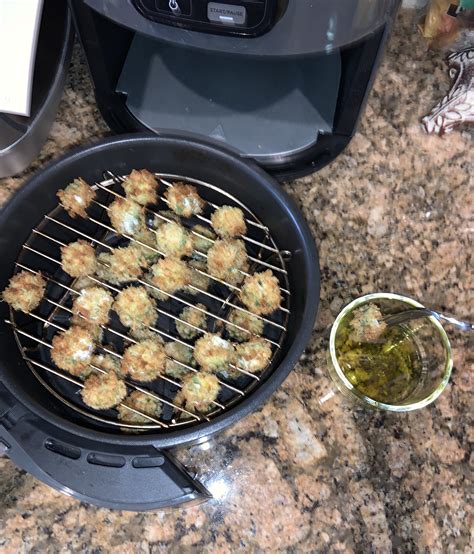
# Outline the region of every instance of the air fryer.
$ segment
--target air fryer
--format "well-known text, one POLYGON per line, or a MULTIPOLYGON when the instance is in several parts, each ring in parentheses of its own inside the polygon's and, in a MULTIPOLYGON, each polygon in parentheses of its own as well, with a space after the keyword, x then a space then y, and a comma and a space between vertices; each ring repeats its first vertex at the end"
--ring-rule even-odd
MULTIPOLYGON (((114 138, 81 148, 46 166, 21 188, 0 213, 0 292, 4 289, 15 270, 41 272, 48 285, 40 307, 28 314, 10 311, 5 302, 0 302, 0 454, 4 453, 16 464, 52 487, 87 502, 110 508, 143 511, 207 499, 209 492, 174 459, 170 449, 204 441, 251 413, 272 394, 292 370, 311 335, 319 301, 319 268, 317 252, 308 226, 301 213, 279 185, 257 165, 212 142, 174 134, 157 136, 134 135, 114 138), (279 279, 284 300, 275 313, 266 316, 261 339, 272 345, 272 358, 267 368, 257 376, 240 368, 236 379, 219 375, 219 394, 210 411, 186 410, 177 396, 183 381, 161 374, 154 382, 126 384, 159 400, 162 412, 145 428, 119 420, 117 411, 91 411, 81 400, 81 382, 53 367, 48 346, 54 332, 68 325, 70 311, 64 301, 72 283, 59 262, 59 245, 81 237, 106 246, 111 238, 107 206, 120 192, 118 178, 137 167, 146 167, 160 175, 161 196, 166 180, 178 177, 197 185, 210 213, 221 202, 239 205, 245 210, 249 228, 246 238, 250 259, 255 269, 272 268, 279 279), (90 207, 87 218, 70 218, 57 203, 56 190, 79 175, 97 187, 97 203, 90 207)), ((160 314, 153 332, 172 342, 180 341, 175 322, 184 305, 205 304, 210 331, 215 331, 220 321, 225 321, 230 307, 239 309, 237 296, 221 280, 214 279, 208 288, 196 290, 199 296, 183 291, 162 299, 157 306, 160 314)), ((127 340, 127 332, 112 315, 104 340, 108 347, 121 348, 117 340, 127 340)), ((117 235, 110 244, 110 251, 121 238, 117 235)))
POLYGON ((198 134, 223 142, 239 151, 244 157, 253 158, 265 169, 280 179, 292 178, 316 171, 334 159, 347 145, 354 134, 377 68, 385 42, 400 0, 346 0, 340 3, 321 0, 226 0, 217 3, 200 0, 130 0, 119 2, 108 0, 69 0, 94 84, 97 102, 106 121, 115 132, 149 132, 158 134, 167 129, 198 134))

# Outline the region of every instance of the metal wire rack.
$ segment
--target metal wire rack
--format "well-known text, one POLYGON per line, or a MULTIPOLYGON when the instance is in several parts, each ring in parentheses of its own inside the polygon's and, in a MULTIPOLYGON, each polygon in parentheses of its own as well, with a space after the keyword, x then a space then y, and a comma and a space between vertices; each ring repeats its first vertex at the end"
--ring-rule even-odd
MULTIPOLYGON (((83 404, 79 391, 84 386, 81 380, 58 369, 50 359, 51 341, 55 333, 68 329, 73 312, 71 306, 73 299, 80 293, 75 286, 76 282, 61 267, 60 247, 79 239, 87 240, 99 252, 107 252, 129 243, 137 243, 162 257, 167 257, 156 248, 128 235, 120 235, 110 224, 108 217, 108 205, 118 197, 125 197, 121 185, 125 178, 106 171, 103 181, 95 183, 96 198, 89 209, 87 218, 71 219, 60 204, 47 214, 25 242, 16 265, 17 269, 41 274, 47 283, 45 295, 38 309, 28 314, 10 311, 10 319, 5 321, 12 326, 22 355, 37 380, 58 400, 81 417, 120 431, 160 431, 210 420, 229 408, 248 395, 269 377, 278 360, 287 329, 291 295, 286 264, 291 258, 291 252, 279 250, 266 226, 238 199, 214 185, 184 176, 155 173, 156 178, 164 187, 172 187, 175 180, 194 185, 207 204, 203 214, 181 219, 181 223, 192 233, 210 242, 215 240, 193 230, 196 223, 210 227, 210 213, 223 204, 238 206, 244 211, 249 232, 240 238, 245 241, 251 268, 245 275, 270 268, 279 280, 283 303, 279 309, 268 317, 253 315, 265 323, 262 338, 270 344, 273 351, 272 358, 266 369, 257 375, 231 364, 237 378, 233 379, 219 373, 220 394, 208 413, 196 413, 186 409, 175 401, 176 394, 182 386, 180 381, 162 373, 154 383, 141 384, 125 378, 128 390, 138 390, 160 402, 162 409, 160 417, 150 416, 122 402, 124 408, 145 418, 149 423, 143 424, 118 421, 116 409, 96 411, 83 404)), ((226 319, 231 309, 250 313, 238 300, 239 287, 216 278, 201 269, 192 269, 210 279, 211 285, 209 291, 189 284, 187 292, 169 293, 141 278, 134 281, 139 285, 165 294, 167 299, 157 302, 158 320, 149 329, 167 341, 174 341, 194 350, 194 345, 178 336, 175 326, 177 321, 192 328, 199 334, 225 330, 224 324, 250 334, 247 330, 226 319), (179 312, 187 305, 206 313, 207 328, 196 326, 181 319, 179 312), (196 307, 199 302, 206 308, 196 307)), ((124 347, 136 342, 112 311, 108 324, 102 326, 104 338, 97 350, 120 359, 124 347)), ((158 205, 147 209, 149 226, 156 218, 166 221, 173 221, 161 212, 160 203, 167 207, 167 199, 160 194, 158 205)), ((93 276, 88 276, 92 281, 116 295, 123 288, 93 276)), ((194 365, 172 358, 175 364, 195 373, 200 371, 194 365)), ((94 372, 108 373, 103 368, 90 364, 94 372)), ((208 256, 200 251, 194 251, 193 256, 204 259, 208 256)))

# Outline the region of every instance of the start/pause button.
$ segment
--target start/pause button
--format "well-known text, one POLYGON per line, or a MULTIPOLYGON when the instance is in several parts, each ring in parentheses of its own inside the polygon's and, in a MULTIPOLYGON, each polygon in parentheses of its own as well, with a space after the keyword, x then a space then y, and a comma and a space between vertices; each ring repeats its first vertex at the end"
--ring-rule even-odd
POLYGON ((214 2, 209 2, 207 9, 208 19, 213 22, 216 22, 228 25, 242 25, 246 23, 246 8, 242 6, 226 4, 214 2))

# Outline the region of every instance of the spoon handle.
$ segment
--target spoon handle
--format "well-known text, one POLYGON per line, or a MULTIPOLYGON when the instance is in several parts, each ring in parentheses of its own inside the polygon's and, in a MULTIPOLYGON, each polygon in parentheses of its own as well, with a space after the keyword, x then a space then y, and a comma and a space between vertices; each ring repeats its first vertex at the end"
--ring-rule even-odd
POLYGON ((474 324, 472 323, 459 320, 455 319, 456 318, 446 316, 442 314, 438 313, 437 316, 441 319, 450 323, 458 327, 463 330, 468 331, 474 331, 474 324))
POLYGON ((425 308, 408 310, 387 316, 382 319, 388 326, 391 326, 403 323, 407 321, 420 318, 433 316, 440 320, 446 321, 451 324, 456 326, 461 329, 467 331, 474 331, 474 324, 456 319, 452 317, 446 316, 436 311, 425 308))

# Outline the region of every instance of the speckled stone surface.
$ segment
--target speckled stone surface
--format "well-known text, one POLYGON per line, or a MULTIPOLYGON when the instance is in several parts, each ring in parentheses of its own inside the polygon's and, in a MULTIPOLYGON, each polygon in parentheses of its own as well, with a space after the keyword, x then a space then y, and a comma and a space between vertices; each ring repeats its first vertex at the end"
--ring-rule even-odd
MULTIPOLYGON (((287 184, 286 189, 298 201, 310 223, 320 250, 322 278, 321 309, 311 343, 288 380, 263 408, 214 440, 207 449, 197 447, 177 454, 214 494, 214 499, 201 506, 172 512, 135 514, 96 509, 51 490, 4 459, 0 459, 0 553, 39 552, 249 552, 272 551, 301 552, 472 552, 469 486, 473 462, 469 447, 474 436, 471 421, 473 377, 468 338, 450 329, 456 363, 450 385, 436 404, 415 414, 391 415, 350 408, 338 394, 324 404, 319 401, 332 389, 325 368, 330 325, 344 303, 362 293, 383 290, 406 293, 430 305, 469 318, 473 307, 471 251, 473 202, 472 139, 467 130, 442 138, 425 136, 418 119, 445 93, 448 82, 441 54, 428 51, 415 31, 412 13, 401 13, 358 133, 346 152, 318 174, 287 184)), ((0 180, 0 204, 36 169, 73 146, 110 133, 97 111, 85 67, 76 50, 61 108, 47 144, 29 171, 17 178, 0 180)))

